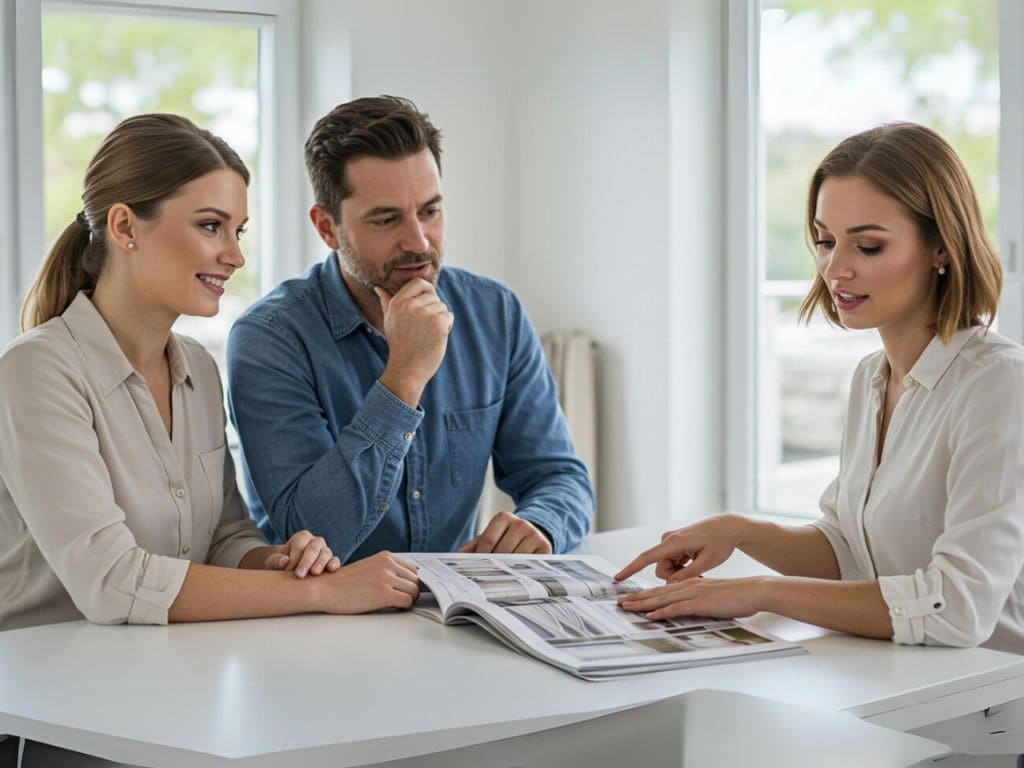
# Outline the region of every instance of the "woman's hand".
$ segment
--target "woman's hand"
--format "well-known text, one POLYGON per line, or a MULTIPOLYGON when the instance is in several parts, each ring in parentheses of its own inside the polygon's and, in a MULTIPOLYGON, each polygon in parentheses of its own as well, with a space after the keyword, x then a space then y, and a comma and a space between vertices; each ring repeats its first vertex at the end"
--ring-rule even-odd
POLYGON ((294 534, 283 544, 273 548, 272 553, 265 558, 264 569, 293 571, 298 578, 305 578, 308 574, 317 576, 325 572, 329 573, 337 571, 341 568, 340 560, 335 556, 322 537, 315 536, 308 531, 304 530, 294 534))
POLYGON ((419 595, 419 582, 415 566, 394 556, 389 552, 383 551, 345 566, 317 582, 317 588, 321 590, 323 610, 328 613, 339 614, 365 613, 383 608, 409 609, 419 595))
POLYGON ((626 579, 651 564, 657 563, 655 574, 668 582, 676 582, 698 576, 724 562, 739 545, 738 528, 743 519, 732 515, 721 515, 678 530, 665 533, 660 544, 642 552, 615 576, 616 581, 626 579))
POLYGON ((749 616, 761 610, 762 594, 766 581, 762 576, 749 578, 725 579, 691 578, 623 596, 618 599, 618 603, 624 610, 643 613, 646 619, 658 620, 681 616, 705 616, 715 618, 741 618, 749 616))

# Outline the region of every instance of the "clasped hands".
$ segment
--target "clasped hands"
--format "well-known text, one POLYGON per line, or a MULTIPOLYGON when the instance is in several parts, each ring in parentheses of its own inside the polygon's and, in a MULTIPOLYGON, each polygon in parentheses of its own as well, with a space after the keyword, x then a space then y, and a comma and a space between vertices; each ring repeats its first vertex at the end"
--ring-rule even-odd
POLYGON ((702 578, 705 572, 725 562, 740 543, 736 526, 729 515, 704 521, 663 535, 661 543, 642 552, 613 577, 618 581, 628 578, 651 564, 656 564, 655 574, 666 581, 664 585, 621 596, 617 601, 624 610, 643 613, 647 619, 658 620, 681 616, 704 616, 716 618, 741 618, 758 612, 760 578, 741 578, 719 579, 702 578))

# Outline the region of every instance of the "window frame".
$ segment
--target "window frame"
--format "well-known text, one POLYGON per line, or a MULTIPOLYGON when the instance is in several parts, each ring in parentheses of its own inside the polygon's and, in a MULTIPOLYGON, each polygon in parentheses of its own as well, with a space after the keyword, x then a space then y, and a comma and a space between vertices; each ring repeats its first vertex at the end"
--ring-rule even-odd
POLYGON ((260 292, 264 293, 284 278, 304 269, 301 223, 305 220, 300 99, 301 30, 297 3, 286 0, 219 0, 215 10, 207 10, 199 0, 21 0, 4 6, 0 21, 0 53, 3 65, 2 106, 0 124, 0 201, 0 298, 0 347, 17 335, 20 302, 32 281, 46 247, 43 218, 42 86, 40 76, 42 61, 42 18, 45 9, 107 11, 123 15, 160 16, 257 27, 258 31, 259 166, 259 196, 261 208, 253 217, 261 241, 260 292))
MULTIPOLYGON (((14 35, 16 3, 5 3, 0 6, 0 107, 0 181, 0 215, 0 307, 18 307, 18 268, 17 257, 19 244, 15 203, 17 195, 10 180, 14 180, 16 172, 15 117, 16 90, 13 76, 16 39, 14 35)), ((16 311, 0 311, 0 343, 13 338, 17 331, 16 311)))
POLYGON ((1024 53, 1018 44, 1024 32, 1024 5, 1014 0, 999 0, 1000 133, 999 138, 999 171, 1000 199, 998 245, 1003 262, 1005 283, 1000 309, 999 332, 1024 345, 1024 53))
POLYGON ((757 477, 758 457, 757 394, 759 350, 757 321, 761 307, 760 286, 763 281, 763 260, 758 257, 762 241, 761 149, 759 135, 759 114, 760 0, 729 0, 726 6, 725 97, 725 205, 723 218, 725 250, 725 352, 725 468, 725 510, 747 514, 757 511, 757 477))
MULTIPOLYGON (((763 149, 759 131, 760 21, 762 10, 773 6, 771 0, 727 0, 725 37, 726 149, 724 160, 726 185, 723 222, 726 246, 724 323, 726 328, 725 509, 733 512, 807 519, 801 512, 760 508, 759 503, 759 449, 758 404, 761 342, 759 325, 765 276, 764 262, 763 149)), ((1000 205, 999 250, 1004 263, 1005 283, 1000 310, 999 332, 1024 344, 1024 52, 1015 44, 1024 34, 1024 5, 1014 0, 999 0, 1000 119, 999 152, 1000 205)))

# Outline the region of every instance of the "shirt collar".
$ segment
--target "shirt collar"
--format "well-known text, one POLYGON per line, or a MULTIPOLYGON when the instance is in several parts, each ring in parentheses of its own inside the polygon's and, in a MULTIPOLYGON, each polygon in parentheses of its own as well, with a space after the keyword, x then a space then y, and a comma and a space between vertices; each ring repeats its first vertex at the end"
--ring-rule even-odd
POLYGON ((176 386, 186 383, 190 388, 194 388, 188 358, 184 351, 175 333, 171 333, 168 340, 167 351, 169 361, 172 386, 176 386))
MULTIPOLYGON (((947 344, 943 344, 939 336, 934 336, 911 368, 904 385, 915 382, 932 391, 967 343, 979 330, 978 325, 956 331, 947 344)), ((890 374, 889 363, 883 351, 871 385, 876 388, 882 387, 890 374)))
POLYGON ((338 340, 369 324, 367 319, 352 297, 341 273, 338 254, 332 250, 319 274, 319 281, 332 337, 338 340))
MULTIPOLYGON (((103 396, 107 396, 136 372, 124 354, 109 327, 91 301, 89 292, 80 291, 61 317, 81 351, 89 369, 95 377, 103 396)), ((173 386, 187 381, 191 388, 192 384, 189 362, 173 332, 169 338, 167 349, 173 386)))

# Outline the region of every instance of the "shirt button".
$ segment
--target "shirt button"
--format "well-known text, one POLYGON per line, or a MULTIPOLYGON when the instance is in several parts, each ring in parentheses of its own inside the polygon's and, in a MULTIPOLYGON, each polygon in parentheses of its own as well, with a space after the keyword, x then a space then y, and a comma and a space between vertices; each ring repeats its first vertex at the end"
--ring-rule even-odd
POLYGON ((415 500, 419 500, 421 498, 422 494, 420 490, 414 490, 412 494, 412 498, 415 500))
POLYGON ((175 490, 175 495, 180 498, 183 498, 186 494, 185 490, 183 488, 179 488, 175 490))
POLYGON ((387 512, 390 508, 390 507, 389 503, 385 502, 379 506, 379 510, 382 512, 387 512))
POLYGON ((183 547, 181 551, 183 556, 184 555, 188 555, 190 552, 190 546, 187 545, 183 547))
POLYGON ((415 436, 415 432, 405 432, 404 437, 405 441, 410 442, 412 441, 415 436))
POLYGON ((902 617, 904 614, 904 609, 900 607, 895 607, 892 611, 894 615, 898 617, 902 617))
POLYGON ((916 382, 912 376, 908 374, 904 377, 903 382, 904 387, 910 387, 914 386, 916 382))

